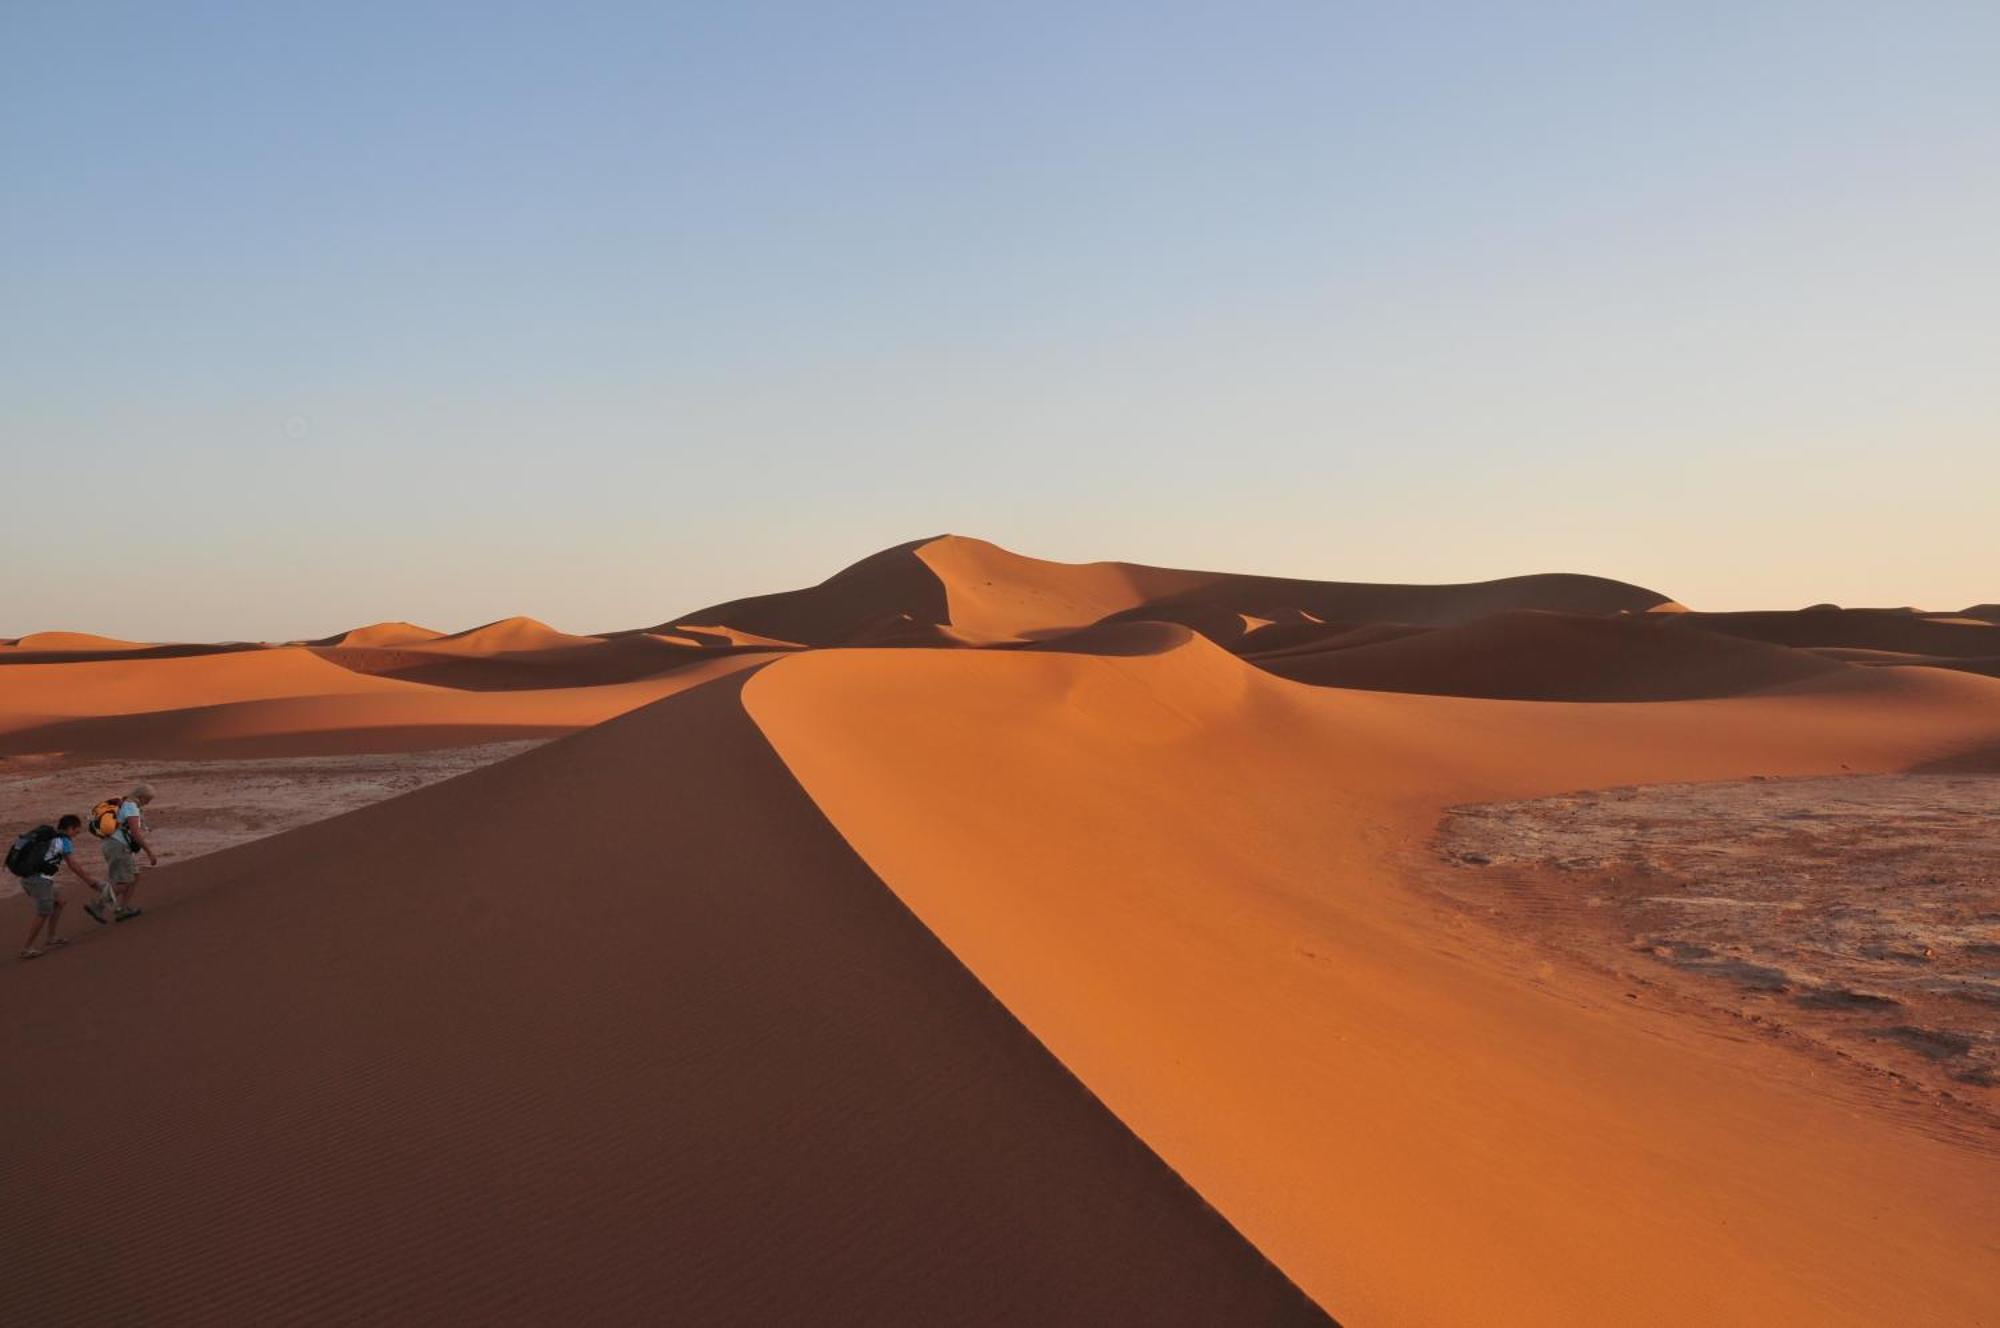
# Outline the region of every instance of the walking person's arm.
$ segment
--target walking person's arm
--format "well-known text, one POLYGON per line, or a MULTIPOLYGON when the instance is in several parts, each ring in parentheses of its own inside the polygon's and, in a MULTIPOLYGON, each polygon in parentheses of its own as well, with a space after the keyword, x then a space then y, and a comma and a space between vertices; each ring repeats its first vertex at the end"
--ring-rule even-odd
POLYGON ((129 817, 124 823, 123 828, 130 842, 145 853, 150 866, 158 866, 157 857, 148 840, 139 817, 129 817))
POLYGON ((77 877, 85 882, 92 890, 101 892, 104 888, 103 884, 92 879, 77 863, 76 859, 72 856, 65 858, 65 864, 77 877))

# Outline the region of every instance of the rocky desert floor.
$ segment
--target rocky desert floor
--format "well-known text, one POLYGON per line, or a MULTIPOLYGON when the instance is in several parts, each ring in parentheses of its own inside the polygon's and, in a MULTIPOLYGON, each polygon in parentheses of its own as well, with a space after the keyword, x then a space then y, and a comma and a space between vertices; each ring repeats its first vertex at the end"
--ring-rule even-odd
POLYGON ((1452 808, 1440 827, 1435 847, 1446 866, 1438 885, 1452 900, 1501 929, 1628 981, 1633 1000, 1665 994, 1823 1052, 1992 1121, 2000 1072, 2000 776, 1899 774, 1656 785, 1452 808))
MULTIPOLYGON (((541 746, 540 741, 514 741, 440 750, 363 755, 228 759, 92 761, 58 757, 0 757, 0 825, 26 827, 72 812, 83 815, 96 803, 144 780, 155 784, 159 798, 148 813, 163 864, 187 860, 366 806, 541 746)), ((86 871, 98 872, 94 841, 84 840, 86 871)), ((9 878, 7 897, 22 899, 17 883, 9 878)))

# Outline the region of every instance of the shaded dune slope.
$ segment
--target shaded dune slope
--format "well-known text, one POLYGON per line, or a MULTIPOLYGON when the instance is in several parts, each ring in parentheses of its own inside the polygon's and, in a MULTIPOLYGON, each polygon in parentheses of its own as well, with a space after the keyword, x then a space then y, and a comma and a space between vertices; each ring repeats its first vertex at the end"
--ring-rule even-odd
POLYGON ((1297 647, 1283 653, 1248 657, 1266 671, 1296 681, 1360 689, 1528 700, 1616 701, 1671 700, 1738 695, 1844 672, 1849 665, 1802 651, 1682 628, 1678 615, 1595 617, 1519 610, 1373 643, 1349 645, 1337 637, 1319 650, 1297 647))
POLYGON ((0 970, 10 1127, 0 1158, 0 1229, 17 1275, 0 1284, 0 1321, 46 1325, 116 1322, 1324 1323, 1318 1311, 1080 1086, 879 883, 806 798, 741 709, 738 680, 724 680, 518 759, 356 813, 157 873, 145 922, 85 936, 65 956, 0 970), (633 816, 613 862, 584 846, 613 807, 633 816), (116 1147, 92 1147, 115 1110, 116 1147))
MULTIPOLYGON (((66 663, 127 662, 261 651, 268 648, 261 643, 177 643, 154 645, 119 645, 107 647, 30 644, 0 649, 0 667, 66 663)), ((0 674, 0 682, 10 679, 16 675, 0 674)), ((42 634, 46 636, 59 636, 72 634, 42 634)))
POLYGON ((1924 616, 1908 610, 1815 608, 1802 611, 1757 611, 1685 614, 1684 623, 1708 631, 1794 647, 1842 647, 1901 652, 1918 656, 1975 657, 2000 655, 2000 625, 1980 622, 1976 607, 1952 619, 1924 616))
POLYGON ((1987 1239, 2000 1155, 1933 1136, 1927 1115, 1897 1116, 1781 1048, 1712 1036, 1590 980, 1526 973, 1405 886, 1443 806, 1634 782, 1893 769, 1978 757, 2000 743, 2000 683, 1940 670, 1843 670, 1805 688, 1731 699, 1625 704, 1530 703, 1302 687, 1261 673, 1182 629, 1137 624, 1092 629, 1089 651, 841 652, 786 657, 749 680, 745 702, 791 770, 865 860, 1047 1046, 1269 1256, 1347 1323, 1768 1323, 1965 1325, 1989 1307, 1995 1256, 1987 1239))

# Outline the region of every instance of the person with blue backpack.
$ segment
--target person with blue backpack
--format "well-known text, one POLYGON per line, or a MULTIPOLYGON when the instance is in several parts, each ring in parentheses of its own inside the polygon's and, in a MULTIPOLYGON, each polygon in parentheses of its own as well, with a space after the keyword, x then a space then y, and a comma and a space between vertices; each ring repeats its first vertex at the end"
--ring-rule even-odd
POLYGON ((58 893, 55 873, 64 863, 94 891, 101 889, 75 861, 73 836, 83 825, 81 817, 66 813, 52 826, 44 824, 16 838, 6 856, 5 865, 20 881, 23 890, 34 903, 34 919, 19 958, 36 958, 69 942, 57 934, 64 905, 58 893))

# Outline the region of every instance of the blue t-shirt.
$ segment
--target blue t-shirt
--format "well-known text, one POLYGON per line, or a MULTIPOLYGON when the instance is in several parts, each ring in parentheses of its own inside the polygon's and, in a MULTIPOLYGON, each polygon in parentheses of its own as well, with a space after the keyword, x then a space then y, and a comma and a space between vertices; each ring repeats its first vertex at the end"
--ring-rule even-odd
POLYGON ((68 836, 56 835, 48 841, 41 870, 35 875, 50 876, 74 850, 73 842, 68 836))
POLYGON ((121 802, 117 812, 118 829, 115 833, 119 839, 125 843, 127 847, 136 847, 127 828, 128 821, 139 819, 141 831, 144 826, 141 810, 137 803, 129 798, 121 802))

